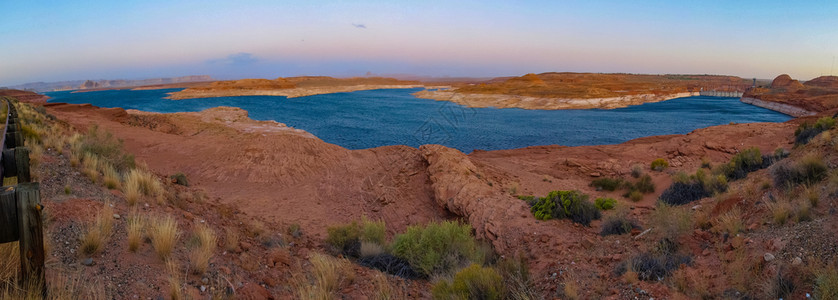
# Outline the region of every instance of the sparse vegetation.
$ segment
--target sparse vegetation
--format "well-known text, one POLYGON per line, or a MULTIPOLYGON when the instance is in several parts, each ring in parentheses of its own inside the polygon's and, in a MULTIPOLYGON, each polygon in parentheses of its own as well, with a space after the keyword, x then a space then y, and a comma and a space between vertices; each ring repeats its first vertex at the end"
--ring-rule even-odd
POLYGON ((814 280, 814 286, 813 295, 815 299, 838 299, 838 269, 834 263, 829 264, 829 265, 817 267, 814 272, 815 277, 814 280))
POLYGON ((598 209, 603 210, 609 210, 613 209, 616 205, 616 200, 612 198, 596 198, 594 204, 598 209))
POLYGON ((595 205, 588 200, 588 196, 577 191, 552 191, 546 196, 538 199, 531 208, 531 211, 537 219, 542 220, 569 218, 574 222, 588 226, 592 220, 598 219, 602 216, 595 205))
POLYGON ((669 239, 665 238, 656 243, 653 251, 642 253, 630 259, 626 262, 618 266, 617 271, 618 275, 623 275, 630 270, 636 274, 637 279, 647 281, 659 281, 670 275, 675 270, 684 264, 689 264, 693 261, 690 256, 678 254, 678 244, 669 239))
POLYGON ((835 127, 836 120, 831 117, 826 116, 817 120, 817 122, 813 125, 806 122, 800 125, 795 132, 795 145, 804 145, 819 134, 834 127, 835 127))
POLYGON ((119 171, 126 171, 135 167, 134 157, 128 154, 123 151, 123 142, 117 139, 109 132, 103 132, 99 130, 98 126, 95 125, 90 127, 87 133, 81 137, 79 149, 82 153, 94 155, 112 165, 119 171))
POLYGON ((616 235, 620 235, 630 233, 632 229, 636 228, 640 228, 635 221, 628 218, 628 214, 624 212, 619 212, 615 214, 607 217, 606 217, 602 224, 602 227, 600 233, 601 236, 616 235))
POLYGON ((780 187, 790 187, 796 184, 813 184, 822 180, 826 177, 828 169, 823 161, 822 157, 814 154, 810 154, 795 162, 788 162, 779 164, 772 169, 772 173, 774 180, 775 186, 780 187))
MULTIPOLYGON (((327 227, 327 234, 326 243, 331 246, 334 252, 353 257, 359 257, 361 248, 362 242, 366 242, 369 244, 376 244, 383 248, 386 243, 386 224, 382 221, 373 221, 363 218, 360 224, 356 221, 346 225, 327 227)), ((369 250, 371 246, 367 245, 369 250)))
POLYGON ((677 240, 677 238, 688 232, 692 229, 692 218, 688 207, 672 206, 662 202, 658 202, 654 210, 650 216, 651 223, 648 227, 654 227, 656 231, 664 237, 673 240, 677 240))
POLYGON ((614 191, 623 187, 626 183, 624 180, 616 178, 609 178, 605 177, 607 178, 602 178, 596 179, 591 182, 591 186, 596 188, 598 190, 614 191))
POLYGON ((127 221, 127 235, 128 249, 132 252, 136 252, 142 242, 144 233, 145 221, 143 217, 138 213, 134 211, 129 217, 127 221))
POLYGON ((632 165, 631 170, 631 176, 634 178, 638 178, 643 175, 643 166, 639 164, 634 164, 636 165, 632 165))
POLYGON ((115 189, 119 188, 120 184, 120 177, 115 168, 107 162, 103 162, 101 165, 103 172, 103 181, 105 185, 108 189, 115 189))
POLYGON ((651 170, 657 171, 660 172, 669 167, 669 163, 664 159, 663 158, 660 158, 653 160, 650 165, 651 170))
POLYGON ((130 205, 134 205, 139 200, 141 196, 160 197, 163 195, 163 188, 160 182, 151 173, 138 169, 132 169, 125 177, 124 192, 126 200, 130 205))
POLYGON ((732 209, 719 216, 717 225, 720 232, 727 232, 730 236, 734 236, 738 233, 744 229, 741 213, 741 210, 737 207, 732 209))
POLYGON ((472 264, 456 274, 452 281, 444 280, 438 281, 433 287, 432 292, 434 299, 503 299, 505 292, 504 290, 503 279, 495 269, 487 267, 482 267, 476 264, 472 264))
POLYGON ((108 203, 105 203, 97 213, 96 217, 92 225, 88 226, 87 230, 83 235, 81 239, 81 244, 80 248, 81 252, 87 255, 92 255, 100 251, 110 236, 113 229, 113 210, 108 203))
POLYGON ((163 217, 158 217, 151 221, 150 228, 150 235, 151 243, 160 259, 167 260, 172 252, 179 236, 179 232, 177 226, 177 222, 170 216, 165 216, 163 217))
POLYGON ((217 238, 215 232, 208 226, 201 224, 196 226, 193 233, 195 237, 196 243, 190 252, 190 266, 194 274, 200 275, 206 272, 209 264, 209 261, 215 251, 217 244, 217 238))
POLYGON ((327 299, 333 299, 337 296, 337 292, 339 288, 343 283, 354 279, 354 274, 349 263, 345 260, 338 259, 321 253, 314 253, 309 260, 311 264, 310 275, 310 279, 305 276, 298 276, 293 287, 298 299, 314 299, 318 300, 327 299))
POLYGON ((443 274, 450 274, 460 266, 469 262, 482 263, 484 255, 480 250, 476 241, 471 235, 471 226, 459 224, 455 222, 446 221, 441 223, 430 223, 425 226, 411 226, 403 233, 396 236, 393 241, 392 250, 393 254, 408 261, 414 269, 426 275, 443 274))
POLYGON ((170 179, 172 179, 172 182, 177 184, 185 186, 189 186, 189 184, 186 175, 182 173, 177 173, 175 174, 170 176, 170 179))

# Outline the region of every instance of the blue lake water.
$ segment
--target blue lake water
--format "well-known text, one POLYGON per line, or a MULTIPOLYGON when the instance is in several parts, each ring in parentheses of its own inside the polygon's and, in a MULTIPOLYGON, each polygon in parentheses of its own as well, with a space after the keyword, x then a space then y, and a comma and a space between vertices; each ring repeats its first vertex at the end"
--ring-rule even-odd
POLYGON ((740 102, 737 98, 691 97, 610 110, 593 109, 579 110, 539 110, 480 108, 471 108, 445 101, 438 101, 416 98, 410 94, 422 89, 386 89, 290 98, 274 96, 249 96, 175 100, 162 99, 169 93, 181 89, 165 89, 140 91, 118 90, 77 93, 65 92, 45 93, 53 98, 49 102, 88 103, 102 107, 117 107, 162 113, 199 111, 218 106, 234 106, 247 110, 253 120, 273 120, 310 132, 325 141, 351 149, 361 149, 389 145, 406 145, 416 147, 423 144, 442 144, 468 153, 476 149, 493 150, 555 144, 568 146, 614 144, 645 136, 687 133, 698 128, 731 123, 768 122, 782 122, 792 118, 786 115, 740 102))

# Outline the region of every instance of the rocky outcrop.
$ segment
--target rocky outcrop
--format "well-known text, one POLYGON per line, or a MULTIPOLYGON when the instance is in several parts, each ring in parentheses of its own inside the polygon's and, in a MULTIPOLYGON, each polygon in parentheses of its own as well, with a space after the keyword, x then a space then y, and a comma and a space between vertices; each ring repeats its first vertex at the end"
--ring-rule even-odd
POLYGON ((755 98, 743 97, 739 99, 741 102, 772 110, 791 116, 796 117, 801 117, 815 115, 815 112, 813 112, 794 106, 777 102, 773 102, 760 100, 755 98))
POLYGON ((795 90, 805 87, 799 81, 792 79, 788 74, 782 74, 777 77, 772 81, 771 88, 776 88, 774 89, 781 88, 795 90))
POLYGON ((792 79, 788 75, 784 74, 774 79, 770 88, 752 88, 747 90, 742 97, 742 102, 749 103, 768 108, 776 107, 778 111, 788 114, 798 116, 810 115, 808 112, 822 112, 838 108, 838 77, 834 76, 824 76, 816 78, 804 84, 792 79), (777 103, 783 105, 775 105, 769 103, 777 103))
POLYGON ((557 110, 566 109, 589 109, 593 108, 608 109, 618 108, 685 97, 698 96, 700 92, 686 92, 658 95, 660 94, 642 94, 600 98, 550 98, 503 94, 483 94, 461 93, 450 90, 425 90, 413 94, 417 97, 442 101, 450 101, 462 105, 470 107, 520 108, 525 109, 557 110))

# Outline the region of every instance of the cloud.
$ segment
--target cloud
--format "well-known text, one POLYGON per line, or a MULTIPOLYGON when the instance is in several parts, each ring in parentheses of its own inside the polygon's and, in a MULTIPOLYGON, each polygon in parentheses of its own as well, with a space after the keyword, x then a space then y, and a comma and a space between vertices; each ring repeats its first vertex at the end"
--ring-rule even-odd
POLYGON ((354 23, 351 25, 359 29, 367 29, 366 25, 364 24, 354 23))
POLYGON ((249 65, 259 61, 259 59, 250 53, 241 52, 241 53, 230 54, 225 58, 218 59, 214 59, 207 61, 210 64, 216 64, 236 66, 240 66, 249 65))

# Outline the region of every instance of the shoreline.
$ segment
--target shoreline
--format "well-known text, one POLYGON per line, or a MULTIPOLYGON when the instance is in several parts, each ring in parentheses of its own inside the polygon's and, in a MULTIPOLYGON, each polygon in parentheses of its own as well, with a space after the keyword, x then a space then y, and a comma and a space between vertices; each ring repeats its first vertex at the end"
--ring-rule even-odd
POLYGON ((679 98, 695 96, 699 96, 699 92, 685 92, 659 95, 655 94, 642 94, 600 98, 553 98, 498 94, 465 94, 454 91, 442 90, 431 91, 424 90, 412 94, 418 98, 429 99, 439 101, 448 101, 469 107, 484 108, 492 107, 497 108, 517 108, 535 110, 596 109, 611 109, 627 107, 647 103, 659 102, 679 98))
POLYGON ((815 115, 817 113, 806 110, 802 108, 787 104, 780 103, 767 101, 749 97, 741 97, 740 101, 744 103, 767 109, 788 115, 795 118, 815 115))
POLYGON ((268 90, 256 89, 251 90, 247 89, 202 90, 192 90, 186 89, 181 91, 170 93, 165 99, 178 100, 221 97, 248 96, 284 96, 288 98, 292 98, 316 95, 382 89, 405 89, 425 87, 424 85, 352 85, 350 86, 309 87, 301 88, 277 89, 268 90))

